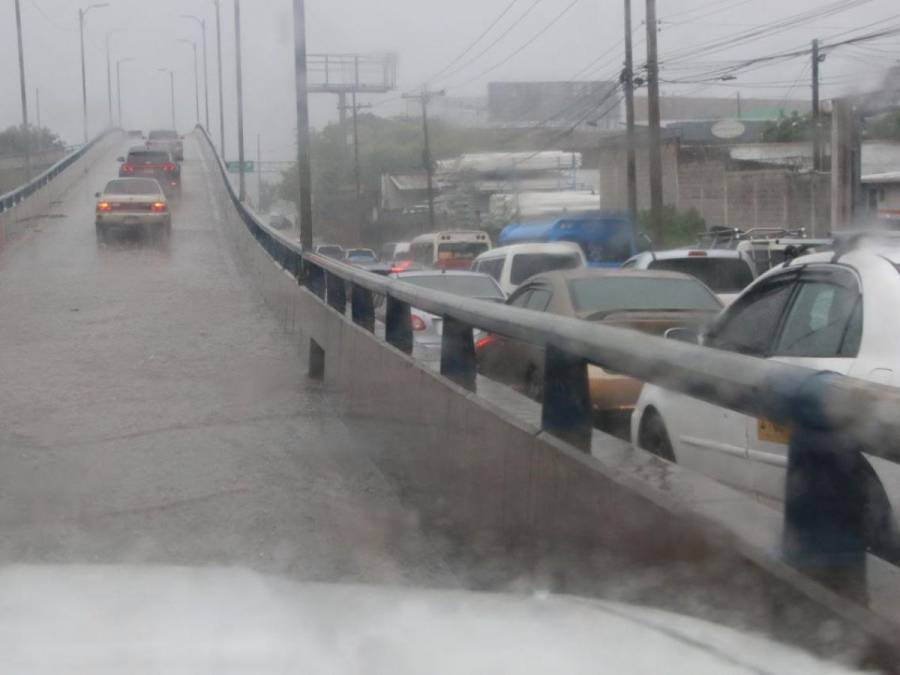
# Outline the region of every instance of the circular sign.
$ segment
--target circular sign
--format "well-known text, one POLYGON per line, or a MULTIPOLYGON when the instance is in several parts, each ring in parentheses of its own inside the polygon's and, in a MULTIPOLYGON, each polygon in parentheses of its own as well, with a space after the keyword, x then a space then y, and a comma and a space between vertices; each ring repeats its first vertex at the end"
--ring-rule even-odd
POLYGON ((746 131, 746 126, 742 123, 736 120, 723 120, 713 125, 710 132, 716 137, 722 139, 733 139, 742 136, 746 131))

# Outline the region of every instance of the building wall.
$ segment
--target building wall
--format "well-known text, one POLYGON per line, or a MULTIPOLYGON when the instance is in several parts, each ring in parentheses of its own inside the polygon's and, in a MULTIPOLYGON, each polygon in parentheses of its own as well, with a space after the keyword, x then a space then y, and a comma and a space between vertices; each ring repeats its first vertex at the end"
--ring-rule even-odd
MULTIPOLYGON (((603 146, 599 153, 598 176, 598 191, 602 208, 614 210, 626 210, 628 206, 626 165, 627 155, 624 145, 616 144, 603 146)), ((663 148, 663 183, 665 204, 674 204, 678 202, 678 143, 668 143, 663 148)), ((638 198, 639 210, 650 209, 650 195, 647 177, 649 173, 649 157, 645 147, 640 147, 636 153, 638 184, 638 198)))

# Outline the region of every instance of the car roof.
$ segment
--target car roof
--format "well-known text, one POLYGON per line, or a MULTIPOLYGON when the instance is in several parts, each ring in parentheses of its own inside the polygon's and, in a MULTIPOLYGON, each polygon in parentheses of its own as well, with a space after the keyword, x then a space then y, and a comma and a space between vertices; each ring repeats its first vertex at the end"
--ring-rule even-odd
POLYGON ((532 242, 530 243, 520 243, 507 245, 495 248, 479 255, 476 260, 486 259, 498 257, 503 257, 508 254, 525 253, 556 253, 581 252, 580 246, 574 242, 532 242))
POLYGON ((661 251, 647 251, 635 256, 643 259, 648 257, 665 260, 698 257, 714 258, 745 259, 743 252, 733 249, 709 249, 698 247, 691 248, 684 248, 672 249, 661 251), (701 251, 704 255, 690 255, 701 251))
POLYGON ((540 280, 551 283, 558 283, 584 279, 601 278, 643 278, 681 280, 688 280, 700 283, 696 278, 688 274, 667 271, 626 269, 618 268, 596 268, 587 267, 568 270, 560 270, 543 273, 529 279, 528 283, 540 280))

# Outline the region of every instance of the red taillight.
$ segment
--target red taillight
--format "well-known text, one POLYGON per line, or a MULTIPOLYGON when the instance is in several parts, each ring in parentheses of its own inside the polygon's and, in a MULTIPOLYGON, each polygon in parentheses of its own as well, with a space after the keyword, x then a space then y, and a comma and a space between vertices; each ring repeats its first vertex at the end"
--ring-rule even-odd
POLYGON ((391 269, 391 273, 400 273, 405 271, 409 269, 412 264, 412 260, 402 260, 394 263, 391 269))
POLYGON ((497 337, 493 334, 489 334, 475 342, 475 348, 476 351, 483 349, 493 344, 497 341, 497 337))
POLYGON ((121 172, 124 173, 132 173, 135 171, 135 167, 133 165, 127 164, 123 164, 121 168, 121 172))
POLYGON ((158 202, 151 205, 151 210, 156 213, 161 213, 167 211, 167 204, 162 202, 158 202))
POLYGON ((695 250, 688 253, 688 257, 707 257, 707 254, 708 255, 706 251, 699 250, 695 250))
POLYGON ((108 212, 112 210, 111 204, 107 202, 98 202, 96 208, 97 213, 104 212, 108 212))
POLYGON ((172 163, 167 163, 163 166, 163 170, 170 173, 173 172, 177 171, 177 165, 172 163))
POLYGON ((411 316, 412 330, 416 332, 425 331, 427 327, 424 320, 419 316, 413 313, 411 316))

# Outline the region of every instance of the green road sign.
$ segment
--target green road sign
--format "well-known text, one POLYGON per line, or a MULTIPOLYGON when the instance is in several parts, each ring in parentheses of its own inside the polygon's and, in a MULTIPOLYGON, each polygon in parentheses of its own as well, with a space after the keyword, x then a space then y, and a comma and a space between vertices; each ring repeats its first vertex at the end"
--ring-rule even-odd
MULTIPOLYGON (((226 167, 229 173, 241 173, 241 164, 237 160, 232 162, 226 162, 226 167)), ((245 161, 243 164, 243 173, 255 173, 255 163, 252 161, 245 161)))

